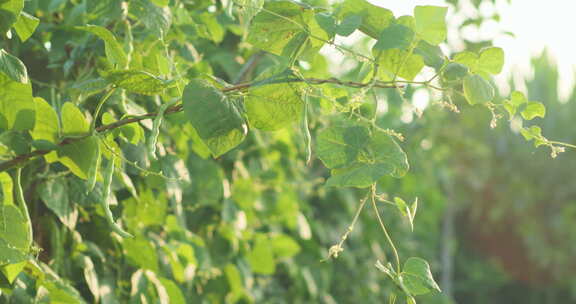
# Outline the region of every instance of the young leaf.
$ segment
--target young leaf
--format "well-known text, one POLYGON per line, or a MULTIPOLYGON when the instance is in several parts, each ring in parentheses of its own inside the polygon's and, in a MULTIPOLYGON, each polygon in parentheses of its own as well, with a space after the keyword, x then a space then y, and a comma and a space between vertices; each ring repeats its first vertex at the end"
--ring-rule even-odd
POLYGON ((528 101, 523 93, 518 91, 513 91, 511 95, 510 99, 505 101, 504 104, 505 109, 506 109, 509 114, 510 118, 512 118, 516 113, 521 105, 527 103, 528 101))
POLYGON ((26 41, 34 32, 39 23, 39 19, 22 11, 17 21, 14 25, 16 32, 22 41, 26 41))
POLYGON ((475 74, 473 75, 469 75, 464 78, 463 85, 464 94, 469 104, 473 105, 476 104, 488 102, 494 98, 495 94, 494 89, 491 84, 479 75, 475 74))
POLYGON ((204 80, 193 80, 185 87, 182 99, 184 109, 186 116, 198 133, 203 142, 208 146, 214 156, 217 157, 232 149, 238 145, 243 141, 247 134, 248 129, 246 123, 234 101, 230 99, 217 89, 204 80))
POLYGON ((501 71, 504 64, 504 53, 502 49, 497 47, 491 47, 485 49, 481 51, 478 59, 478 68, 482 71, 491 74, 499 74, 501 71))
POLYGON ((527 141, 531 141, 534 140, 534 146, 537 147, 544 144, 543 137, 541 133, 542 131, 540 127, 536 126, 532 126, 529 128, 524 128, 520 130, 520 131, 522 135, 527 141))
POLYGON ((521 116, 526 120, 531 120, 536 117, 544 117, 546 112, 545 106, 541 103, 539 102, 531 101, 529 102, 528 102, 525 108, 521 113, 521 116))
POLYGON ((445 19, 447 11, 447 7, 425 6, 416 6, 414 10, 415 26, 415 30, 418 36, 432 45, 437 45, 443 42, 446 38, 446 26, 445 19))
POLYGON ((423 259, 416 257, 410 257, 405 263, 400 276, 402 279, 402 283, 411 296, 426 294, 433 290, 441 291, 434 279, 430 270, 428 262, 423 259))

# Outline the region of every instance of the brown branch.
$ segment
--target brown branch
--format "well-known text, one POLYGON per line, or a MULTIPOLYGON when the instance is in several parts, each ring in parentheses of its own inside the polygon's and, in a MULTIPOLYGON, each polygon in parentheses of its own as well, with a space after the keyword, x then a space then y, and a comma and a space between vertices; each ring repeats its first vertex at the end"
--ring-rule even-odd
MULTIPOLYGON (((274 80, 250 83, 244 83, 228 87, 221 89, 222 92, 228 92, 241 91, 252 87, 270 84, 304 82, 317 85, 328 84, 334 84, 356 88, 361 88, 373 85, 370 83, 364 83, 348 81, 344 81, 334 78, 325 79, 311 78, 304 79, 296 78, 286 78, 274 80)), ((18 155, 7 161, 0 163, 0 173, 12 168, 17 167, 31 159, 36 157, 45 155, 55 150, 37 150, 24 154, 18 155)), ((142 120, 154 118, 158 113, 154 112, 119 120, 113 123, 99 126, 94 130, 98 133, 101 133, 118 128, 127 124, 138 122, 142 120)), ((56 145, 60 147, 70 144, 91 136, 91 134, 87 134, 82 136, 71 138, 66 138, 56 145)), ((376 82, 372 87, 381 88, 400 88, 404 85, 399 85, 389 82, 376 82)), ((182 103, 166 109, 165 114, 168 115, 183 111, 182 103)))

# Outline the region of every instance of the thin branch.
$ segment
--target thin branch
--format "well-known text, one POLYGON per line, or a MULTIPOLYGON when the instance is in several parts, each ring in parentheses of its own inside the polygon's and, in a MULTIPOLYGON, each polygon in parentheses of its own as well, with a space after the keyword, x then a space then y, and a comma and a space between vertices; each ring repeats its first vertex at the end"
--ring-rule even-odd
POLYGON ((380 215, 378 208, 376 204, 376 184, 371 185, 371 199, 372 205, 378 221, 389 245, 391 248, 393 253, 397 268, 397 273, 401 272, 400 258, 399 257, 398 251, 380 215))
MULTIPOLYGON (((361 88, 371 86, 382 88, 399 88, 404 86, 391 83, 365 83, 349 81, 344 81, 334 78, 325 79, 311 78, 302 79, 296 78, 283 78, 269 81, 263 81, 239 84, 221 89, 221 91, 225 93, 245 90, 251 87, 273 84, 284 83, 304 82, 315 85, 330 84, 335 84, 355 88, 361 88)), ((18 155, 7 161, 0 163, 0 172, 19 166, 24 163, 33 158, 45 155, 56 150, 36 150, 29 153, 18 155)), ((158 113, 152 112, 119 120, 113 123, 99 126, 95 129, 96 133, 100 133, 115 129, 128 124, 148 119, 154 118, 158 113)), ((91 133, 72 138, 66 138, 56 145, 60 147, 70 144, 91 136, 91 133)), ((165 112, 165 116, 183 111, 182 103, 168 108, 165 112)))

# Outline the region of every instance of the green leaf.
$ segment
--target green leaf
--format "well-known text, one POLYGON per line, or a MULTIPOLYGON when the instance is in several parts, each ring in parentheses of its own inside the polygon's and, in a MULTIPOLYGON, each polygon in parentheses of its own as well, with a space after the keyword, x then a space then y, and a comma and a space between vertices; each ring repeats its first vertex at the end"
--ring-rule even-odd
POLYGON ((158 6, 162 6, 160 7, 167 6, 169 4, 170 0, 149 0, 153 3, 158 6))
POLYGON ((358 15, 347 15, 338 25, 336 29, 336 33, 341 36, 345 36, 345 37, 350 35, 360 27, 362 23, 362 16, 358 15))
POLYGON ((409 167, 405 153, 389 135, 379 130, 374 130, 371 135, 367 127, 353 125, 332 127, 323 131, 319 134, 317 152, 319 157, 327 167, 334 169, 331 176, 326 185, 337 187, 368 187, 382 177, 389 174, 395 177, 401 177, 406 173, 409 167))
POLYGON ((32 243, 32 236, 30 232, 29 224, 19 208, 14 205, 2 205, 0 208, 0 239, 4 241, 9 247, 19 250, 23 254, 27 254, 32 243))
POLYGON ((363 163, 358 163, 353 166, 342 169, 333 169, 331 176, 326 183, 326 186, 331 187, 351 187, 364 188, 368 187, 385 175, 393 172, 393 168, 390 164, 382 163, 371 164, 363 163))
POLYGON ((184 304, 186 303, 186 299, 180 288, 180 287, 171 280, 162 277, 158 277, 159 280, 166 290, 168 297, 169 300, 171 304, 184 304))
POLYGON ((467 100, 471 105, 488 102, 494 98, 495 94, 494 89, 491 84, 479 75, 475 74, 473 75, 468 75, 464 78, 463 85, 464 94, 467 100))
POLYGON ((16 32, 22 41, 26 41, 34 32, 39 23, 39 19, 22 11, 17 21, 14 25, 16 32))
POLYGON ((504 53, 502 49, 497 47, 491 47, 485 49, 481 51, 478 59, 478 68, 482 71, 491 74, 499 74, 501 71, 504 64, 504 53))
POLYGON ((542 131, 540 127, 538 126, 532 126, 529 128, 524 128, 520 130, 521 133, 524 138, 528 141, 534 140, 534 143, 535 147, 545 144, 544 139, 542 135, 542 131))
POLYGON ((284 84, 268 84, 251 88, 245 100, 246 115, 251 126, 260 129, 268 131, 272 131, 287 127, 292 123, 297 121, 301 118, 303 109, 303 102, 301 98, 299 90, 300 86, 295 84, 286 83, 284 84))
POLYGON ((459 63, 451 62, 446 67, 443 72, 443 74, 444 78, 448 81, 455 81, 464 78, 467 74, 468 76, 468 68, 464 65, 459 63))
POLYGON ((367 149, 363 153, 361 160, 370 163, 383 163, 390 164, 392 168, 391 176, 399 178, 405 175, 409 169, 409 166, 406 154, 391 136, 378 129, 373 131, 370 142, 368 144, 367 149))
POLYGON ((224 270, 229 286, 233 293, 237 293, 242 292, 243 288, 243 286, 242 277, 240 272, 237 267, 233 264, 227 264, 224 270))
POLYGON ((400 197, 396 197, 395 196, 394 201, 396 204, 396 206, 403 216, 404 216, 408 219, 410 226, 412 232, 414 227, 413 223, 415 216, 417 208, 417 197, 415 200, 413 204, 409 207, 407 203, 401 198, 400 197))
POLYGON ((397 24, 395 24, 388 27, 382 31, 379 38, 377 42, 373 48, 377 50, 399 49, 404 50, 409 48, 414 38, 414 32, 409 28, 405 26, 397 24))
POLYGON ((0 238, 0 266, 3 265, 19 263, 24 261, 28 259, 28 256, 22 251, 15 248, 5 241, 4 239, 0 238))
POLYGON ((287 235, 280 235, 274 236, 271 240, 273 252, 276 258, 290 258, 298 254, 301 249, 299 244, 292 238, 287 235))
POLYGON ((78 140, 60 147, 58 151, 58 161, 70 169, 71 172, 83 179, 88 179, 88 174, 94 162, 96 162, 98 155, 98 140, 94 135, 86 138, 78 140))
POLYGON ((172 22, 172 13, 170 7, 161 7, 157 6, 148 0, 130 0, 129 12, 135 15, 138 20, 142 21, 145 26, 152 35, 163 37, 167 34, 172 22))
POLYGON ((471 72, 473 72, 477 71, 477 68, 479 57, 478 55, 472 52, 467 51, 463 51, 465 52, 457 53, 453 58, 453 62, 461 64, 469 68, 471 72))
POLYGON ((83 269, 83 273, 86 283, 96 302, 98 302, 100 297, 100 286, 97 274, 95 270, 94 264, 91 258, 83 254, 79 254, 77 259, 79 266, 83 269))
POLYGON ((233 0, 235 4, 239 6, 238 10, 242 25, 245 27, 250 24, 253 17, 257 15, 263 6, 265 0, 233 0))
POLYGON ((504 101, 504 106, 507 111, 511 119, 514 116, 521 105, 527 103, 528 101, 523 93, 518 91, 511 92, 511 96, 509 100, 504 101))
POLYGON ((434 279, 430 270, 428 262, 423 259, 415 257, 410 257, 405 263, 400 276, 402 280, 402 283, 411 296, 426 294, 433 290, 441 291, 434 279))
MULTIPOLYGON (((27 264, 27 263, 28 262, 24 261, 23 262, 13 263, 8 264, 0 267, 0 270, 2 273, 6 278, 11 285, 27 264)), ((2 251, 2 247, 0 244, 0 251, 2 251)), ((0 258, 1 261, 3 259, 1 258, 0 258)))
POLYGON ((336 21, 332 15, 325 13, 321 13, 315 14, 315 19, 318 24, 328 35, 331 38, 335 36, 339 28, 337 24, 336 25, 336 21))
POLYGON ((415 26, 415 31, 419 37, 432 45, 437 45, 443 42, 446 38, 446 26, 445 19, 447 11, 447 7, 427 6, 416 6, 414 10, 415 26))
POLYGON ((217 157, 232 149, 241 143, 245 138, 247 134, 247 127, 238 107, 233 100, 224 95, 221 91, 210 85, 207 81, 199 80, 193 80, 185 87, 183 95, 183 105, 186 116, 198 133, 203 142, 208 146, 214 156, 217 157))
POLYGON ((18 82, 26 85, 29 81, 26 67, 17 57, 13 56, 5 51, 4 49, 0 49, 0 72, 9 77, 11 81, 18 82))
POLYGON ((26 68, 22 62, 17 58, 0 49, 0 129, 9 129, 19 131, 33 129, 35 121, 35 109, 32 94, 32 89, 27 74, 26 68))
POLYGON ((254 244, 251 250, 247 255, 247 260, 253 272, 255 273, 267 275, 273 274, 275 271, 275 263, 273 253, 272 245, 268 237, 264 234, 259 233, 256 234, 254 244))
POLYGON ((437 70, 438 70, 443 66, 445 61, 444 57, 445 57, 442 51, 439 46, 434 46, 422 40, 418 44, 413 53, 422 57, 426 66, 432 67, 437 70))
POLYGON ((374 39, 378 39, 381 31, 390 26, 394 19, 393 13, 389 10, 379 6, 374 5, 365 0, 347 0, 342 3, 340 14, 341 17, 345 18, 351 15, 362 16, 362 23, 359 29, 366 34, 374 39))
POLYGON ((484 48, 478 55, 472 52, 467 51, 456 54, 453 59, 454 62, 464 65, 470 69, 471 73, 480 74, 487 78, 491 74, 498 74, 501 72, 504 62, 504 53, 502 49, 497 47, 484 48))
POLYGON ((401 77, 407 80, 413 80, 417 74, 421 71, 424 66, 424 62, 421 56, 398 49, 390 49, 383 51, 376 51, 381 54, 377 53, 381 67, 379 73, 383 80, 392 80, 396 74, 401 77))
POLYGON ((12 205, 14 204, 13 185, 14 187, 13 181, 10 175, 6 172, 1 172, 0 175, 0 184, 2 191, 2 204, 5 205, 12 205))
POLYGON ((69 199, 69 189, 65 178, 54 178, 53 179, 49 179, 42 183, 38 191, 41 198, 45 204, 58 218, 63 224, 72 230, 74 229, 78 218, 78 212, 69 199))
POLYGON ((107 29, 103 27, 95 25, 85 25, 87 26, 76 27, 77 29, 86 31, 91 33, 97 36, 104 41, 105 45, 105 50, 106 56, 110 63, 120 68, 125 68, 128 63, 127 57, 120 43, 116 39, 114 35, 107 29))
POLYGON ((58 143, 59 130, 59 126, 58 117, 56 111, 43 99, 39 97, 35 97, 34 100, 36 111, 36 115, 34 129, 30 132, 33 139, 38 140, 45 140, 54 144, 58 143))
POLYGON ((346 167, 356 161, 359 153, 366 145, 370 139, 369 130, 362 126, 334 126, 326 129, 319 133, 317 139, 317 146, 316 150, 318 156, 327 167, 332 169, 346 167))
POLYGON ((135 238, 127 238, 123 239, 122 246, 123 247, 128 261, 135 266, 155 272, 159 270, 157 253, 151 242, 146 239, 142 237, 137 237, 135 238))
POLYGON ((61 113, 62 131, 62 137, 73 136, 71 137, 86 135, 89 131, 90 127, 84 116, 80 110, 77 106, 70 102, 66 102, 62 107, 61 113))
POLYGON ((164 80, 144 71, 130 70, 117 70, 106 73, 105 78, 108 82, 112 83, 121 88, 125 89, 130 92, 145 95, 155 95, 160 94, 167 88, 173 85, 172 81, 164 80))
POLYGON ((525 108, 521 113, 521 116, 526 120, 531 120, 536 117, 540 117, 542 118, 545 116, 546 110, 545 106, 541 103, 539 102, 531 101, 529 102, 528 102, 525 108))
POLYGON ((327 33, 323 30, 314 17, 314 11, 295 2, 287 1, 278 1, 276 2, 266 2, 263 9, 253 20, 247 37, 247 41, 256 47, 274 54, 290 58, 305 53, 317 53, 324 43, 317 39, 311 39, 310 34, 323 39, 328 39, 327 33))
POLYGON ((21 12, 24 7, 24 0, 2 0, 0 3, 0 35, 3 36, 17 20, 21 12))

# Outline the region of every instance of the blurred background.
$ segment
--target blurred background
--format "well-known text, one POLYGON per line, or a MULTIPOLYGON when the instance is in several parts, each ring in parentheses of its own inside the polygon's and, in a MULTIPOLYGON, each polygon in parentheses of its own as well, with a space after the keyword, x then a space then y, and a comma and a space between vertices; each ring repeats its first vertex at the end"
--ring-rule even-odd
MULTIPOLYGON (((390 181, 390 187, 406 193, 415 192, 422 203, 416 222, 416 236, 396 236, 397 239, 412 238, 415 242, 402 245, 404 252, 428 251, 438 277, 443 294, 426 298, 425 303, 551 303, 576 303, 576 185, 574 181, 576 153, 571 150, 553 159, 545 149, 538 149, 527 143, 506 119, 500 120, 495 130, 489 127, 491 118, 485 109, 465 108, 459 116, 429 108, 421 119, 417 119, 402 131, 414 145, 408 154, 415 159, 409 178, 390 181), (436 125, 434 131, 420 126, 436 125)), ((480 49, 489 45, 502 47, 507 55, 503 73, 496 78, 495 83, 504 98, 513 90, 525 91, 529 100, 544 102, 548 115, 539 121, 548 137, 564 142, 576 143, 576 134, 572 125, 576 109, 576 91, 574 87, 576 43, 567 36, 570 28, 576 28, 576 20, 569 15, 576 7, 572 1, 481 1, 424 1, 374 1, 392 9, 397 16, 410 13, 415 5, 442 5, 450 2, 448 52, 460 51, 465 47, 480 49)), ((413 99, 418 106, 418 99, 429 99, 428 93, 415 91, 413 99)))

